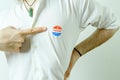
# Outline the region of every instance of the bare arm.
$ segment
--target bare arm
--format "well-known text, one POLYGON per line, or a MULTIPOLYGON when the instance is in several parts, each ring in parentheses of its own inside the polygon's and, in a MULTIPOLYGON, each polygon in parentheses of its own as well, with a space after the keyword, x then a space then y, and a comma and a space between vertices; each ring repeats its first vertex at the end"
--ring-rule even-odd
MULTIPOLYGON (((97 29, 92 35, 82 42, 77 45, 76 47, 80 52, 82 55, 86 54, 87 52, 93 49, 102 44, 112 37, 114 34, 118 29, 97 29)), ((78 53, 74 50, 73 51, 70 62, 69 66, 65 74, 65 77, 68 77, 70 73, 71 70, 76 62, 79 58, 80 57, 78 53)))
POLYGON ((76 46, 76 48, 82 53, 80 54, 84 54, 93 49, 102 44, 112 37, 114 34, 118 29, 97 29, 93 34, 81 43, 76 46))
POLYGON ((69 77, 71 71, 74 65, 79 58, 80 56, 74 49, 71 56, 71 59, 68 67, 66 72, 64 76, 64 80, 67 80, 67 77, 69 77))

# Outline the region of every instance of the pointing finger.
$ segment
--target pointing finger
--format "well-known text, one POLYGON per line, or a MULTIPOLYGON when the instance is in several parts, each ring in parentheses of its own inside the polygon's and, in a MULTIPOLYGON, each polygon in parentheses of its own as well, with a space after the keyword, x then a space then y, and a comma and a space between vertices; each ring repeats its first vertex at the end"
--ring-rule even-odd
POLYGON ((35 28, 34 28, 23 30, 20 31, 20 34, 25 35, 30 35, 42 32, 46 31, 48 29, 45 27, 37 27, 35 28))

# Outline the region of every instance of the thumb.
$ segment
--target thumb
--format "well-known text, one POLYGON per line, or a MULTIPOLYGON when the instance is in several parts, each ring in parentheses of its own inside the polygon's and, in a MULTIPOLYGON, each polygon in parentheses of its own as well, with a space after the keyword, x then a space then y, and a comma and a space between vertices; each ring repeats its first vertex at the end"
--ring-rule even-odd
POLYGON ((42 32, 46 31, 48 29, 45 27, 37 27, 35 28, 34 28, 23 30, 20 31, 20 34, 25 35, 30 35, 42 32))

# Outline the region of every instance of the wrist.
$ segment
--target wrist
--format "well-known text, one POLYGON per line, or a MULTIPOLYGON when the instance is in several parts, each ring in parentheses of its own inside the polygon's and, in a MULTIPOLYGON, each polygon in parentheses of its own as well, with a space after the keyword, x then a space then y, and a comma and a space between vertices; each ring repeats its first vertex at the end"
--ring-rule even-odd
POLYGON ((81 52, 76 48, 73 49, 80 55, 78 56, 82 56, 81 52))

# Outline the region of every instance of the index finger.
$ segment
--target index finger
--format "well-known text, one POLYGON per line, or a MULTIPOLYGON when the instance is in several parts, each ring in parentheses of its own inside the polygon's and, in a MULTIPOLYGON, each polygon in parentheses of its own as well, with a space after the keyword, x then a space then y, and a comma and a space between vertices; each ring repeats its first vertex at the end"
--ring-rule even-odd
POLYGON ((20 31, 20 34, 25 35, 30 35, 43 32, 47 30, 47 28, 45 27, 37 27, 35 28, 34 28, 23 30, 20 31))

